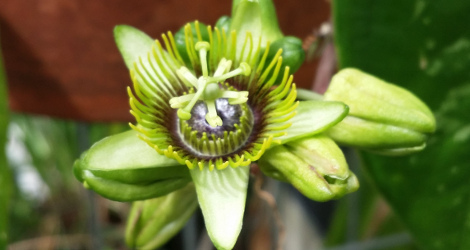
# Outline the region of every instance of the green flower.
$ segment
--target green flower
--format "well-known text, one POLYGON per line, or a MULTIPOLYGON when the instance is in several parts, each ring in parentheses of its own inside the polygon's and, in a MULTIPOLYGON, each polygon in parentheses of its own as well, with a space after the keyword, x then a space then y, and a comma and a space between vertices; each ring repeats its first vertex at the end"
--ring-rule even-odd
POLYGON ((196 193, 209 235, 217 249, 232 249, 241 229, 248 186, 250 164, 259 160, 261 169, 268 175, 280 180, 290 182, 308 197, 318 200, 337 198, 356 189, 358 185, 354 175, 348 169, 341 152, 334 143, 318 135, 342 120, 348 114, 348 107, 340 102, 310 101, 297 101, 297 92, 289 66, 283 67, 282 48, 274 53, 270 49, 271 42, 284 38, 278 29, 276 20, 265 18, 273 15, 263 7, 273 10, 271 1, 234 1, 237 6, 228 30, 201 25, 197 22, 184 26, 184 39, 175 39, 171 32, 162 35, 162 41, 155 41, 137 29, 127 26, 116 26, 115 38, 131 76, 133 86, 128 88, 131 111, 136 120, 130 131, 106 138, 92 146, 74 165, 75 175, 85 186, 110 199, 121 201, 155 200, 135 202, 129 221, 127 242, 132 246, 152 248, 162 244, 182 226, 189 216, 177 217, 183 211, 195 211, 189 206, 174 202, 175 198, 193 200, 196 193), (286 152, 296 158, 293 162, 272 160, 279 156, 276 152, 286 152), (148 215, 156 208, 161 207, 161 219, 148 215), (245 19, 248 10, 252 19, 245 19), (297 165, 301 172, 294 171, 297 165), (180 41, 184 41, 183 52, 180 41))

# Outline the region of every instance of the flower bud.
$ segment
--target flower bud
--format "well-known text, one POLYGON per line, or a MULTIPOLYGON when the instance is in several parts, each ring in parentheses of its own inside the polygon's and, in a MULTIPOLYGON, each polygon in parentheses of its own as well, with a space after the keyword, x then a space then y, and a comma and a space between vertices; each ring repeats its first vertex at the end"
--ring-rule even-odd
MULTIPOLYGON (((286 36, 275 41, 271 44, 269 49, 268 60, 275 57, 279 49, 282 49, 282 63, 280 68, 281 70, 278 75, 277 79, 274 83, 280 83, 284 74, 284 71, 287 66, 289 67, 289 74, 294 74, 300 67, 303 63, 305 58, 305 53, 302 47, 302 40, 296 37, 292 36, 286 36)), ((271 78, 269 75, 267 79, 271 78)))
POLYGON ((284 182, 289 182, 304 195, 309 198, 318 201, 325 201, 339 198, 346 194, 354 191, 358 189, 359 185, 358 181, 354 174, 349 170, 343 154, 340 148, 329 137, 320 134, 306 139, 297 140, 283 145, 274 147, 266 152, 264 157, 259 162, 259 167, 266 175, 284 182))
POLYGON ((435 120, 431 111, 420 99, 407 90, 355 69, 344 69, 334 76, 328 89, 325 94, 325 100, 345 102, 349 107, 349 115, 341 122, 326 132, 328 135, 340 144, 357 147, 385 155, 402 155, 422 150, 426 144, 427 134, 434 132, 435 128, 435 120))
POLYGON ((185 187, 165 196, 148 200, 133 202, 126 228, 126 242, 129 247, 133 249, 156 249, 160 247, 164 244, 180 231, 194 212, 198 206, 198 202, 194 186, 192 183, 185 187))

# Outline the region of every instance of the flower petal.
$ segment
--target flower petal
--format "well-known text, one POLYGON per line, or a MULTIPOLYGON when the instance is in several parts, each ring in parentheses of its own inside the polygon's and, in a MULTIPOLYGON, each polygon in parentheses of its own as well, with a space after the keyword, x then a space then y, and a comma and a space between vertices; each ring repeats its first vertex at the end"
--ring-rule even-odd
POLYGON ((131 184, 103 178, 95 176, 92 172, 85 169, 82 174, 84 187, 91 189, 102 196, 109 199, 117 201, 132 201, 149 199, 166 195, 187 185, 192 180, 189 178, 172 178, 143 183, 141 184, 131 184))
POLYGON ((348 114, 348 106, 343 103, 339 102, 313 101, 301 101, 296 109, 297 113, 294 117, 290 119, 287 123, 293 123, 290 127, 284 130, 287 134, 278 138, 283 143, 322 132, 333 126, 342 120, 348 114))
POLYGON ((117 46, 122 55, 126 65, 129 69, 133 67, 133 63, 141 56, 145 56, 152 46, 154 42, 153 39, 143 32, 133 27, 125 25, 119 25, 114 28, 114 35, 117 46))
POLYGON ((273 42, 278 39, 284 37, 279 27, 279 26, 274 5, 271 0, 261 0, 257 1, 247 0, 238 0, 233 2, 232 11, 232 18, 230 26, 230 30, 235 30, 240 34, 243 39, 239 39, 243 42, 246 32, 251 32, 254 39, 254 44, 257 44, 259 37, 262 39, 263 49, 267 41, 273 42))
POLYGON ((190 171, 193 180, 195 184, 200 206, 202 210, 206 227, 211 240, 218 249, 232 249, 235 244, 241 229, 246 199, 249 175, 249 167, 239 167, 237 168, 227 168, 222 170, 210 171, 207 167, 201 170, 195 169, 190 171))
POLYGON ((158 154, 153 148, 149 146, 142 140, 138 138, 137 132, 133 130, 132 130, 108 137, 96 143, 86 152, 82 156, 74 165, 74 170, 75 174, 79 180, 83 181, 83 171, 90 171, 94 176, 110 180, 131 184, 138 184, 173 178, 189 178, 189 174, 187 168, 178 163, 177 161, 158 154))

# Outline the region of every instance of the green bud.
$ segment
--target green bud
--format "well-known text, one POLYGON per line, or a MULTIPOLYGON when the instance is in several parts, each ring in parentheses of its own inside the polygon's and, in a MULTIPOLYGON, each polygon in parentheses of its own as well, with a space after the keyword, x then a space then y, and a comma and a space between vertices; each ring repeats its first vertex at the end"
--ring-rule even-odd
POLYGON ((220 30, 222 31, 223 30, 228 31, 230 27, 231 22, 231 18, 228 16, 221 16, 217 21, 215 26, 220 30))
POLYGON ((137 132, 131 130, 126 132, 108 137, 96 143, 86 152, 82 154, 81 158, 74 163, 74 173, 77 179, 87 187, 107 198, 120 201, 128 201, 146 199, 161 196, 180 188, 187 184, 190 180, 189 172, 186 166, 182 166, 176 161, 160 155, 143 141, 137 137, 137 132))
MULTIPOLYGON (((280 48, 282 51, 282 63, 280 69, 281 69, 275 82, 275 83, 279 83, 282 79, 284 75, 284 71, 286 67, 289 67, 289 74, 294 74, 300 67, 303 63, 305 58, 305 53, 302 47, 302 40, 296 37, 292 36, 286 36, 277 40, 270 45, 268 56, 268 61, 272 60, 280 48)), ((266 79, 270 79, 272 73, 266 79)))
MULTIPOLYGON (((174 37, 176 45, 178 52, 186 64, 187 65, 191 65, 188 53, 187 51, 185 35, 185 29, 186 25, 183 25, 174 35, 174 37)), ((193 42, 194 44, 199 41, 197 33, 198 33, 197 30, 199 30, 201 37, 202 41, 209 41, 209 35, 207 29, 207 25, 197 21, 194 21, 189 23, 191 28, 190 31, 192 35, 193 42)))
POLYGON ((427 134, 434 132, 435 128, 435 119, 428 107, 418 98, 407 90, 355 69, 344 69, 334 76, 328 89, 325 94, 325 100, 345 102, 349 107, 349 115, 341 122, 329 130, 327 134, 337 142, 346 145, 357 147, 385 155, 403 155, 422 150, 426 144, 427 134))
POLYGON ((164 244, 180 231, 194 212, 198 206, 197 196, 195 191, 194 184, 190 183, 185 187, 164 196, 158 198, 134 202, 129 215, 126 230, 126 242, 129 247, 135 249, 156 249, 160 247, 164 244))
POLYGON ((312 200, 321 201, 325 201, 339 198, 358 189, 359 185, 356 177, 348 168, 346 161, 342 152, 332 139, 322 134, 307 138, 290 142, 281 146, 277 146, 267 151, 263 157, 259 160, 260 169, 267 175, 271 177, 285 182, 289 182, 304 195, 312 200))

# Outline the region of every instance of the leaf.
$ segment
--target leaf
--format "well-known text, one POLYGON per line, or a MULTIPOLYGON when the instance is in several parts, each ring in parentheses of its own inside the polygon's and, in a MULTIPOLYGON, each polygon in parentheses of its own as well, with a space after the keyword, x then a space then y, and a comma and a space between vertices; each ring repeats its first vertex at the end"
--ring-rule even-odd
POLYGON ((8 237, 8 230, 9 210, 10 198, 12 190, 12 183, 10 170, 8 166, 5 152, 6 140, 6 136, 8 124, 8 118, 9 114, 8 109, 6 82, 6 77, 5 72, 3 68, 3 64, 2 55, 0 49, 0 205, 0 249, 6 249, 7 245, 8 237))
POLYGON ((122 55, 126 65, 129 69, 133 67, 133 63, 141 56, 145 56, 150 50, 154 42, 155 41, 143 32, 133 27, 126 25, 119 25, 114 28, 114 35, 117 46, 122 55))
POLYGON ((470 84, 451 92, 436 115, 441 123, 436 134, 429 140, 427 148, 424 152, 408 157, 392 159, 392 164, 386 164, 386 159, 372 155, 363 155, 369 171, 385 196, 424 247, 426 249, 469 249, 470 241, 468 237, 470 233, 470 212, 469 208, 470 188, 468 180, 470 174, 468 149, 470 148, 470 117, 467 110, 461 106, 470 106, 470 84))
POLYGON ((423 249, 469 249, 470 243, 469 186, 470 169, 468 165, 468 150, 470 143, 467 133, 470 120, 468 116, 470 94, 468 90, 470 75, 470 43, 469 22, 470 2, 457 0, 443 1, 422 0, 418 1, 385 1, 363 0, 352 1, 334 0, 334 15, 336 46, 341 67, 355 67, 388 81, 401 85, 412 91, 435 111, 440 110, 436 116, 438 128, 434 136, 430 137, 427 148, 423 152, 407 157, 394 158, 363 154, 368 173, 423 249))
POLYGON ((206 167, 201 170, 195 169, 190 171, 194 183, 196 188, 199 204, 202 210, 206 227, 211 240, 218 249, 232 249, 235 244, 241 229, 245 206, 248 185, 249 173, 249 167, 228 168, 221 170, 211 171, 206 167))

